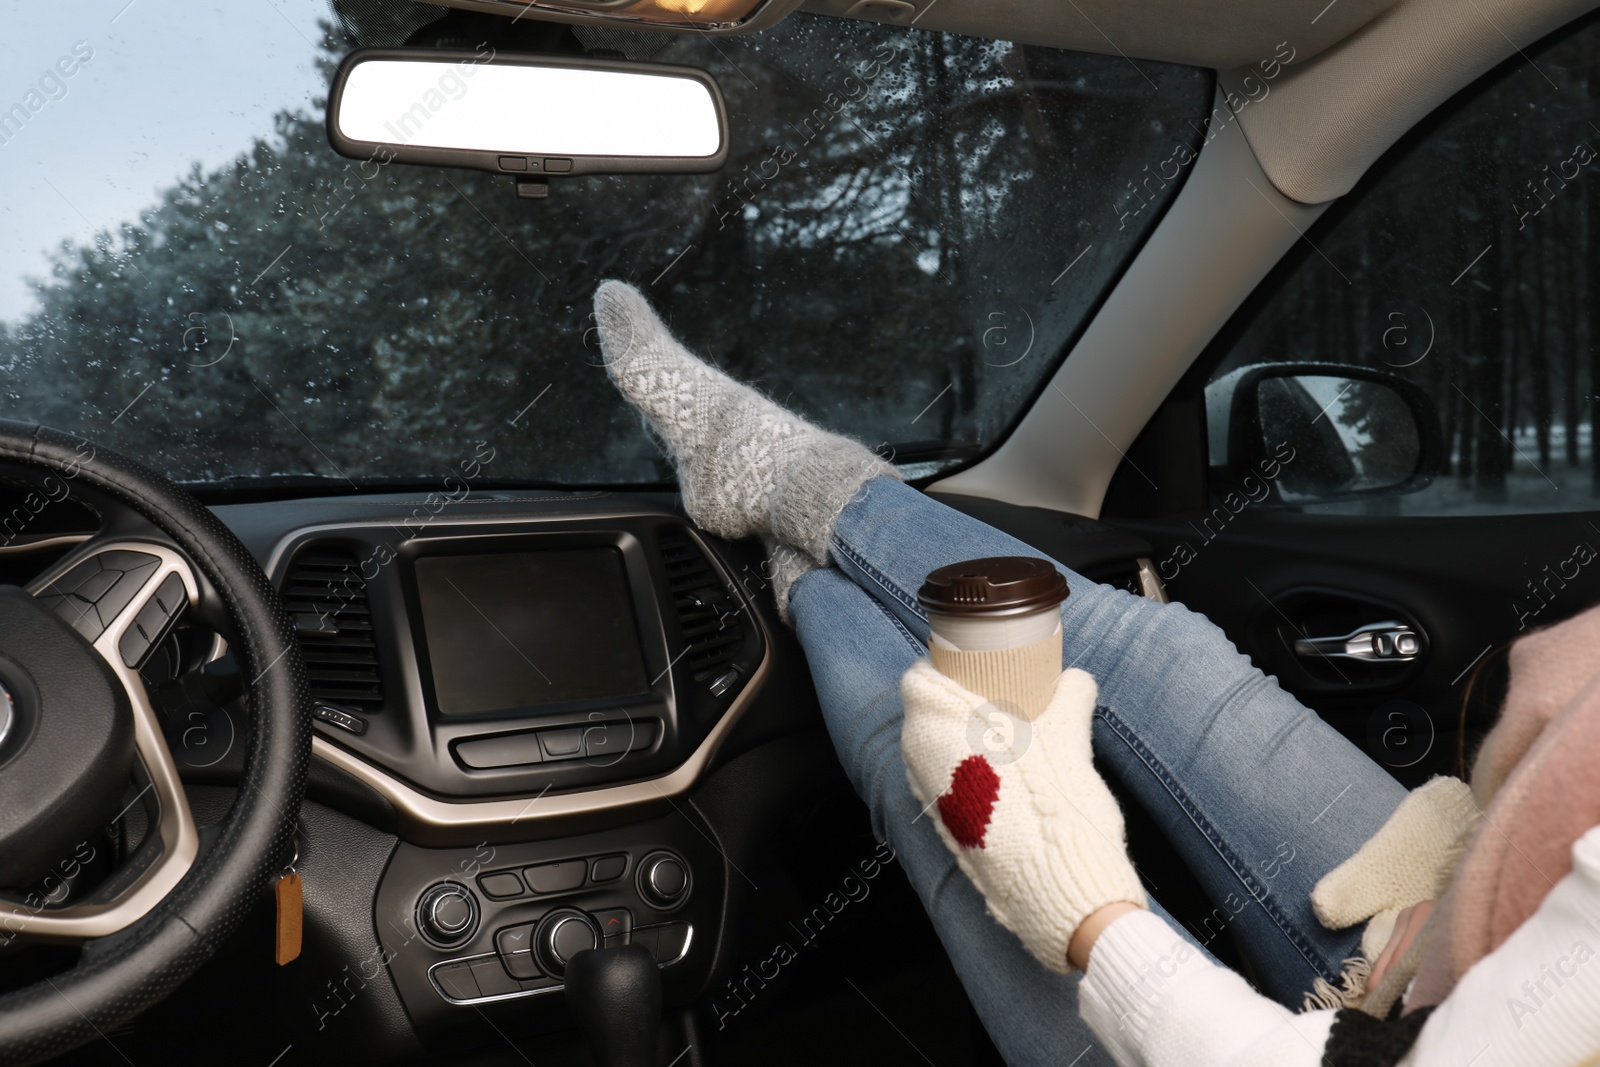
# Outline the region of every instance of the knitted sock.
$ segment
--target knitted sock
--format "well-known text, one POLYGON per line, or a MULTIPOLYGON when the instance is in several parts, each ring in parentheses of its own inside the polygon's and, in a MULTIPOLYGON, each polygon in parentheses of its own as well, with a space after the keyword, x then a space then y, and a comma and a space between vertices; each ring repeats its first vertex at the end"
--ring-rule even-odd
POLYGON ((962 869, 984 896, 990 915, 1015 934, 1046 969, 1066 973, 1068 944, 1082 920, 1105 905, 1124 901, 1147 907, 1146 895, 1126 852, 1123 813, 1091 763, 1090 730, 1098 687, 1085 671, 1064 671, 1044 712, 1030 723, 1004 717, 993 705, 938 672, 927 660, 919 660, 901 679, 905 718, 902 745, 910 787, 962 869), (1008 727, 1011 736, 997 745, 996 730, 1008 727))
POLYGON ((656 433, 678 472, 685 508, 698 526, 729 539, 770 532, 825 564, 834 523, 840 511, 870 478, 885 474, 896 478, 895 468, 855 441, 821 430, 701 361, 679 344, 636 288, 614 279, 601 283, 595 294, 595 313, 608 374, 656 433))
POLYGON ((761 535, 768 556, 764 573, 771 585, 779 614, 783 621, 790 626, 794 625, 789 609, 790 594, 795 581, 804 574, 817 568, 818 564, 803 552, 779 541, 771 535, 761 535))

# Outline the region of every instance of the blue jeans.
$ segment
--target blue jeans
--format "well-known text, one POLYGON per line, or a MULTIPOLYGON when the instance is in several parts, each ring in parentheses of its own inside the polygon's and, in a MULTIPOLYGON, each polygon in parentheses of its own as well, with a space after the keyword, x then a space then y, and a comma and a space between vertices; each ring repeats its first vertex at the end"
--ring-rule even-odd
MULTIPOLYGON (((1167 842, 1204 886, 1214 909, 1199 931, 1180 928, 1196 945, 1234 933, 1269 995, 1294 1008, 1317 977, 1334 980, 1356 950, 1361 930, 1327 931, 1316 920, 1308 899, 1313 885, 1377 831, 1406 793, 1387 772, 1251 665, 1214 624, 1179 605, 1165 605, 1090 581, 1057 564, 1070 586, 1062 611, 1064 665, 1086 669, 1100 685, 1092 742, 1098 766, 1138 801, 1163 830, 1167 842)), ((888 477, 869 482, 840 515, 831 545, 833 566, 806 573, 792 588, 790 605, 832 740, 854 787, 870 808, 876 834, 893 846, 984 1024, 1007 1063, 1083 1067, 1111 1062, 1078 1018, 1076 977, 1046 971, 993 919, 909 791, 901 750, 900 677, 925 650, 930 631, 914 595, 928 572, 942 565, 984 556, 1043 554, 888 477)))

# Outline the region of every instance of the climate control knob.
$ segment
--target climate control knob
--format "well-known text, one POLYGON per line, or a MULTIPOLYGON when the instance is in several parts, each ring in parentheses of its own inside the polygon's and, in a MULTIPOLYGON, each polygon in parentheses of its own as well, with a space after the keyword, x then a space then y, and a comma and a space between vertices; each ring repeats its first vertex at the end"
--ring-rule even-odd
POLYGON ((659 910, 668 910, 676 907, 687 898, 690 885, 689 871, 683 860, 669 852, 656 852, 645 857, 640 863, 638 877, 638 887, 641 897, 649 904, 659 910))
POLYGON ((470 890, 456 883, 446 882, 434 886, 427 890, 418 901, 416 915, 418 926, 429 939, 443 946, 457 945, 470 937, 476 927, 479 913, 476 899, 470 890))
POLYGON ((541 966, 547 974, 557 977, 562 975, 571 959, 580 952, 600 947, 601 935, 593 920, 587 913, 571 908, 561 908, 548 913, 539 925, 535 938, 536 953, 541 966))

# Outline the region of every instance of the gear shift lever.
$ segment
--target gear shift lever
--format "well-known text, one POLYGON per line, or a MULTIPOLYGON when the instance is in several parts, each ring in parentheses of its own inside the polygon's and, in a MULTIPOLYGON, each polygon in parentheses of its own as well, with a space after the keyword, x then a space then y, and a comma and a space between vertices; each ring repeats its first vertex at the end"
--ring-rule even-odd
POLYGON ((637 944, 578 952, 567 965, 564 978, 566 1000, 600 1067, 661 1067, 659 1037, 662 1002, 661 977, 655 960, 645 948, 637 944))

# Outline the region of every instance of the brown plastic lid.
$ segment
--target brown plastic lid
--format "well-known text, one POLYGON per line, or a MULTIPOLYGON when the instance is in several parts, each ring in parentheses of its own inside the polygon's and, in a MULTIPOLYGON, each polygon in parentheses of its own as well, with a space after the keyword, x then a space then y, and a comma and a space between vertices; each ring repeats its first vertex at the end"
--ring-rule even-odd
POLYGON ((1066 580, 1049 561, 1037 558, 1012 556, 978 559, 941 567, 930 573, 918 593, 918 601, 928 612, 952 616, 996 616, 1019 615, 1058 605, 1070 595, 1066 580))

